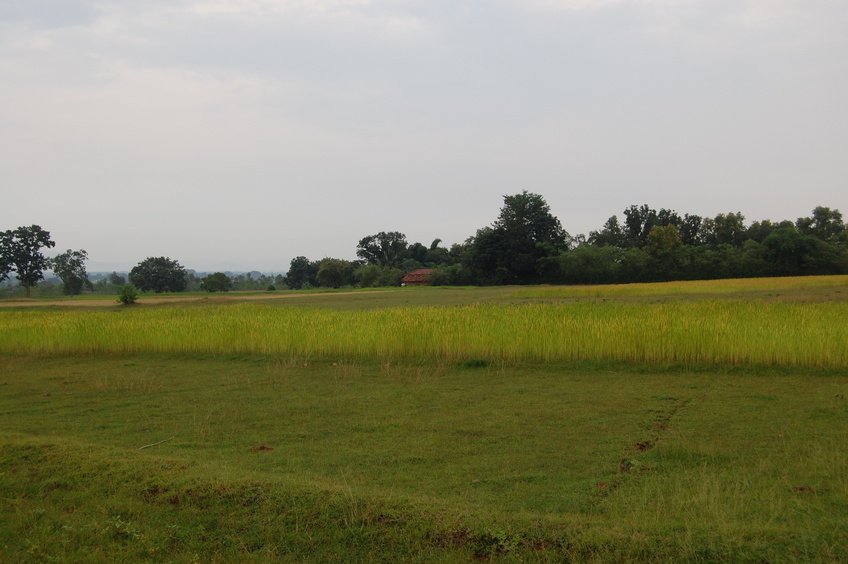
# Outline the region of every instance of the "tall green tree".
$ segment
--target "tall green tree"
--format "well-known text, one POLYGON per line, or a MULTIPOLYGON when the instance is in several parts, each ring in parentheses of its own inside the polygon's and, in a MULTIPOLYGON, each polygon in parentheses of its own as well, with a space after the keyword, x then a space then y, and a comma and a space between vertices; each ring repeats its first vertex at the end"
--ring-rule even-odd
POLYGON ((655 226, 679 225, 684 222, 675 211, 661 208, 659 212, 645 204, 641 206, 632 205, 623 212, 625 216, 624 228, 625 238, 625 246, 630 247, 643 247, 647 242, 648 235, 655 226))
POLYGON ((595 246, 609 246, 623 248, 627 246, 627 237, 620 224, 617 216, 611 216, 600 231, 590 231, 589 238, 589 243, 595 246))
POLYGON ((185 290, 188 282, 186 269, 180 263, 167 257, 150 257, 141 262, 130 271, 129 278, 131 284, 143 292, 153 292, 157 293, 168 292, 181 292, 185 290))
POLYGON ((91 288, 92 285, 88 278, 85 265, 85 261, 89 258, 85 250, 74 251, 69 248, 67 251, 56 256, 50 259, 50 266, 58 278, 62 281, 64 294, 69 295, 78 295, 82 292, 84 288, 91 288))
POLYGON ((801 234, 813 236, 825 242, 836 242, 841 239, 848 240, 848 233, 846 233, 846 227, 843 221, 841 212, 835 209, 831 210, 829 207, 817 206, 813 211, 811 217, 799 218, 796 223, 796 227, 801 234))
POLYGON ((405 234, 398 232, 379 232, 379 233, 362 238, 357 245, 356 255, 367 263, 383 267, 398 268, 405 258, 408 245, 405 234))
POLYGON ((31 297, 31 290, 43 277, 43 272, 50 267, 50 260, 40 252, 42 248, 53 248, 55 244, 50 237, 50 233, 37 225, 32 225, 27 227, 20 227, 14 230, 8 230, 0 234, 0 280, 7 278, 9 273, 16 272, 16 277, 24 288, 27 297, 31 297))
POLYGON ((320 266, 318 262, 314 262, 303 256, 299 256, 291 260, 290 267, 285 279, 286 284, 290 289, 295 290, 303 289, 305 287, 318 287, 317 273, 320 266))
POLYGON ((712 219, 707 218, 703 222, 704 236, 707 243, 714 246, 721 245, 729 245, 740 248, 747 239, 747 229, 744 223, 745 218, 741 212, 731 212, 726 214, 721 213, 712 219))
POLYGON ((479 229, 462 259, 480 284, 526 284, 549 280, 554 266, 558 269, 558 262, 550 260, 569 247, 570 237, 556 217, 551 214, 549 206, 542 196, 525 190, 519 194, 504 197, 504 204, 493 226, 479 229))

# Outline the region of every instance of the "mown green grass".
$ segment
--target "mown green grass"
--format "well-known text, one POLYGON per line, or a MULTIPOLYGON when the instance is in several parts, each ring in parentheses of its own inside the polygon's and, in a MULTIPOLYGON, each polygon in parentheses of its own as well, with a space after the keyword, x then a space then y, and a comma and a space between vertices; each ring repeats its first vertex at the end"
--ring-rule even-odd
POLYGON ((285 557, 293 561, 463 561, 483 556, 497 560, 580 561, 841 561, 848 552, 847 380, 839 371, 751 370, 612 365, 444 364, 351 364, 266 357, 223 358, 145 355, 128 357, 3 357, 0 475, 3 496, 0 559, 10 561, 147 559, 154 561, 270 561, 285 557))

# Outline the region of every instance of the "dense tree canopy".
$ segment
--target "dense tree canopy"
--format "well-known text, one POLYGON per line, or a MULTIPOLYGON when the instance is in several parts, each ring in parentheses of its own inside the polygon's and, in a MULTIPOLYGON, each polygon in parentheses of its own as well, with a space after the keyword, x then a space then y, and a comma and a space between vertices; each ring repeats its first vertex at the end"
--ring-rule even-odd
POLYGON ((400 266, 405 257, 407 246, 406 236, 399 232, 380 232, 375 235, 369 235, 360 240, 357 247, 356 255, 368 264, 391 268, 400 266))
POLYGON ((185 290, 187 285, 187 274, 185 269, 175 260, 165 257, 150 257, 141 262, 130 271, 129 275, 130 283, 143 292, 153 292, 157 293, 168 292, 181 292, 185 290))
POLYGON ((291 260, 289 270, 285 280, 286 284, 290 289, 295 290, 314 287, 318 287, 317 275, 319 264, 311 261, 304 256, 299 256, 291 260))
POLYGON ((557 277, 558 265, 554 258, 568 248, 570 238, 556 217, 551 214, 549 206, 542 196, 524 191, 519 194, 504 197, 504 204, 497 219, 491 226, 480 229, 470 243, 463 262, 482 283, 507 284, 524 284, 551 281, 557 277))
POLYGON ((356 268, 355 264, 351 262, 339 259, 326 258, 321 261, 316 275, 319 285, 324 287, 337 288, 344 286, 348 286, 354 284, 354 272, 356 268))
POLYGON ((201 279, 200 284, 200 288, 205 291, 212 292, 229 292, 232 287, 232 279, 224 273, 220 272, 215 272, 215 273, 208 275, 201 279))

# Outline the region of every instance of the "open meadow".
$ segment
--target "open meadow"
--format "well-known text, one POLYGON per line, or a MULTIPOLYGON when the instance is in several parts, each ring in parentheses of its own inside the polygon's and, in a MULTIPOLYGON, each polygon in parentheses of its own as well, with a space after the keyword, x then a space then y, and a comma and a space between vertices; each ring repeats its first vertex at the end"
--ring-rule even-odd
POLYGON ((120 307, 110 298, 5 302, 0 318, 0 562, 471 562, 846 562, 848 554, 848 276, 585 287, 407 288, 365 292, 298 292, 144 297, 134 306, 120 307))

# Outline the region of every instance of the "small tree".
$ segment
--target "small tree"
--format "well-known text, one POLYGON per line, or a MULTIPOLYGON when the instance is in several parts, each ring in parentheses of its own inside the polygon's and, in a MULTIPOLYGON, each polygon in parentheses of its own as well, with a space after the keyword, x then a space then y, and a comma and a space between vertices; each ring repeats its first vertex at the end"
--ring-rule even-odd
POLYGON ((58 278, 62 280, 63 284, 63 292, 67 295, 77 295, 81 293, 84 288, 91 288, 92 285, 88 278, 85 266, 85 262, 88 258, 86 250, 73 251, 69 249, 64 253, 62 253, 50 260, 50 266, 58 278))
POLYGON ((135 287, 131 285, 124 285, 121 289, 120 293, 117 300, 119 304, 120 303, 124 305, 130 305, 136 303, 138 296, 135 287))
POLYGON ((157 293, 168 292, 181 292, 185 290, 188 282, 186 270, 176 260, 172 260, 166 257, 152 257, 144 260, 131 270, 129 274, 130 283, 143 292, 153 292, 157 293))
POLYGON ((108 278, 109 283, 117 286, 121 286, 126 285, 126 278, 123 276, 118 274, 117 272, 113 271, 108 278))
POLYGON ((8 230, 0 234, 0 281, 6 278, 10 272, 16 272, 16 277, 24 288, 27 297, 31 297, 31 288, 35 286, 39 280, 43 280, 43 271, 49 268, 50 261, 40 252, 41 248, 55 247, 55 243, 50 238, 50 233, 44 230, 39 225, 32 225, 28 227, 20 227, 14 230, 8 230))

